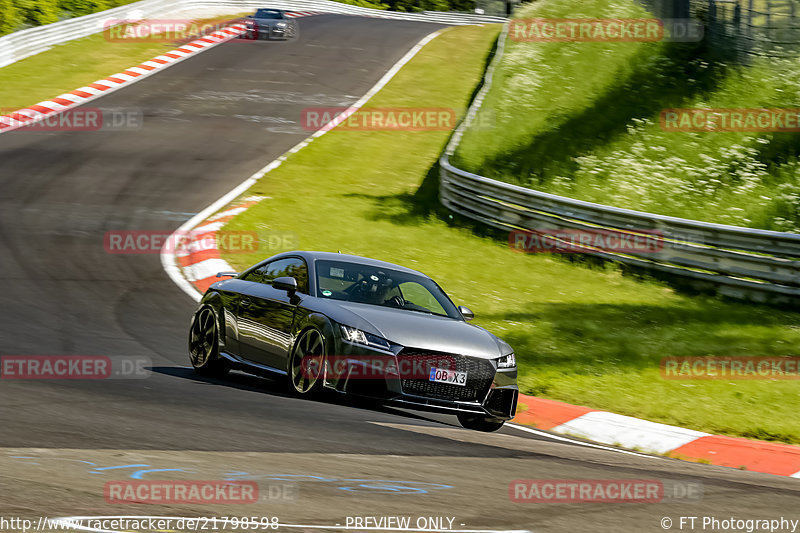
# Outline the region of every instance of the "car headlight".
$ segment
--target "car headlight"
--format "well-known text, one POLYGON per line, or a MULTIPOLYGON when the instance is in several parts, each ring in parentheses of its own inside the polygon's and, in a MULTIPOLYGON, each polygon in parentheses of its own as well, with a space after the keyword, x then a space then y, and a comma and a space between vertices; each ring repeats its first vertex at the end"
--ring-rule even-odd
POLYGON ((278 22, 280 23, 276 23, 276 27, 279 28, 284 28, 286 27, 286 23, 282 22, 278 22))
POLYGON ((498 359, 498 368, 511 368, 516 367, 515 356, 513 353, 507 355, 498 359))
POLYGON ((349 326, 340 325, 343 337, 346 341, 357 344, 378 348, 389 351, 390 349, 390 344, 387 340, 377 336, 349 326))

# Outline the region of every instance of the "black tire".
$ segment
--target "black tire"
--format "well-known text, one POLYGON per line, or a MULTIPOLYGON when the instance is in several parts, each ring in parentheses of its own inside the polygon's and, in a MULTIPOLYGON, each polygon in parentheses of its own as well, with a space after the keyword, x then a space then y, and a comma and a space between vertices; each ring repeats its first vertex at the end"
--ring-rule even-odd
POLYGON ((468 413, 458 413, 457 416, 459 421, 464 428, 484 432, 493 432, 499 430, 504 424, 504 420, 468 413))
POLYGON ((190 360, 196 373, 206 376, 221 378, 228 374, 229 368, 225 360, 219 356, 219 335, 216 317, 211 307, 203 307, 195 316, 189 334, 189 350, 190 360))
POLYGON ((311 328, 304 331, 299 337, 293 348, 289 363, 288 374, 288 383, 291 391, 301 395, 312 395, 321 391, 324 378, 324 370, 326 358, 325 339, 321 332, 315 328, 311 328))

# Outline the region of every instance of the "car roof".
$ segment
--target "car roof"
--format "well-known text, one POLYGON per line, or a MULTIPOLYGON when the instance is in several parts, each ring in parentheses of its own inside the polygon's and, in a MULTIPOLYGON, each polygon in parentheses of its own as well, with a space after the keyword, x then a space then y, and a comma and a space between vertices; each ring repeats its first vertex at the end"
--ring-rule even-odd
POLYGON ((352 263, 382 268, 392 269, 397 271, 429 277, 423 273, 406 267, 379 260, 354 255, 338 253, 317 251, 295 251, 279 254, 282 256, 291 255, 300 256, 310 262, 320 260, 335 261, 352 263))

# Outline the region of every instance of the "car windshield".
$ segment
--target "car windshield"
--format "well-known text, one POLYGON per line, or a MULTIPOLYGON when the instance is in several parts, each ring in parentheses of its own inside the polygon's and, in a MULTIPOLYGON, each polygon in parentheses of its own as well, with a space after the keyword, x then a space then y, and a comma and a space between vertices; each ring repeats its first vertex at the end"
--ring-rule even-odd
POLYGON ((323 298, 375 305, 456 318, 460 317, 458 310, 436 283, 426 277, 386 268, 347 262, 331 261, 316 261, 317 296, 323 298))
POLYGON ((256 12, 255 18, 260 19, 282 19, 283 17, 281 11, 273 10, 261 9, 256 12))

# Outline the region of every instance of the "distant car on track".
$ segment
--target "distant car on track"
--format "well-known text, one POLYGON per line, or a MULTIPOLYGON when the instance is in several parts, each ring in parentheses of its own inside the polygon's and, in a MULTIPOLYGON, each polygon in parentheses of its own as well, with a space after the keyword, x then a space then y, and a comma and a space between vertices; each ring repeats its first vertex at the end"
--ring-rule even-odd
POLYGON ((240 39, 257 40, 286 40, 296 37, 297 33, 297 23, 294 19, 287 16, 285 12, 279 9, 258 9, 254 15, 250 15, 245 18, 243 22, 245 26, 245 32, 240 35, 240 39))
POLYGON ((434 280, 417 271, 381 261, 345 254, 300 251, 283 253, 260 262, 241 273, 219 273, 218 277, 231 276, 210 286, 194 314, 189 336, 190 361, 197 373, 221 377, 231 369, 262 375, 282 375, 295 393, 303 395, 325 389, 372 398, 385 404, 455 414, 464 427, 484 431, 495 431, 514 415, 518 395, 516 359, 510 346, 486 330, 468 323, 474 316, 468 308, 455 305, 434 280))

